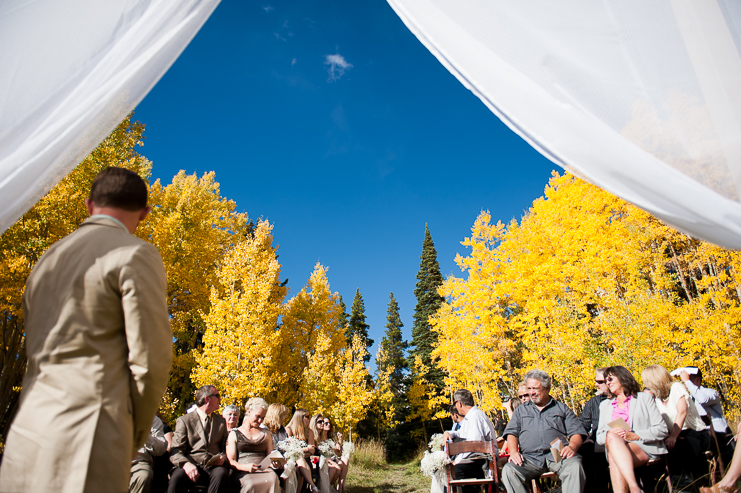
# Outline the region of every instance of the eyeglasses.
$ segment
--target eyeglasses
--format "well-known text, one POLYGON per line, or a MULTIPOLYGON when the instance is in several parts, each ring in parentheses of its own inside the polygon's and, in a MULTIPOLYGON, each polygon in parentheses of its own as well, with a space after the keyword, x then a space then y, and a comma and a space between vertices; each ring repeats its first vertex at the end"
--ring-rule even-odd
POLYGON ((616 380, 616 377, 612 376, 607 376, 605 380, 608 382, 608 383, 616 380))
POLYGON ((521 394, 523 395, 518 395, 518 398, 523 399, 521 398, 529 397, 529 394, 521 394))
POLYGON ((326 422, 322 420, 317 420, 316 423, 318 425, 322 425, 326 422))
POLYGON ((596 384, 604 384, 607 382, 604 380, 595 380, 596 384))

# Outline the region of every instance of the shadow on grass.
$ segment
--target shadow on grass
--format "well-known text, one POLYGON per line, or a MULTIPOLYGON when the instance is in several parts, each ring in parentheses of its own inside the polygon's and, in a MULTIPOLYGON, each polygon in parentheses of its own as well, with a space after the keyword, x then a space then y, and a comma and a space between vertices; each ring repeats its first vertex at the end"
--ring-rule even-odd
POLYGON ((409 493, 419 491, 415 488, 406 485, 401 483, 395 483, 385 482, 372 486, 351 486, 346 489, 347 493, 409 493))

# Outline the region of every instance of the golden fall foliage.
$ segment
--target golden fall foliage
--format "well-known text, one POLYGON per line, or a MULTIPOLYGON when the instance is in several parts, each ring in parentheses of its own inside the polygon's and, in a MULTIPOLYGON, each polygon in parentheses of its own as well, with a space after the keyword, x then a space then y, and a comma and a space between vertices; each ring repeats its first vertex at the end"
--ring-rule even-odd
POLYGON ((483 410, 499 409, 503 395, 515 395, 517 384, 528 369, 537 368, 550 372, 556 387, 553 392, 578 412, 592 394, 594 367, 613 365, 626 365, 639 380, 642 368, 655 363, 670 368, 694 364, 702 368, 707 384, 721 390, 732 416, 738 416, 737 404, 741 389, 739 376, 740 268, 741 255, 689 237, 666 226, 647 213, 602 190, 572 176, 554 174, 541 198, 537 199, 520 223, 492 224, 490 212, 482 212, 475 221, 471 236, 461 243, 470 249, 470 256, 455 258, 467 278, 448 277, 440 291, 448 300, 431 321, 440 338, 434 353, 446 375, 447 388, 467 387, 475 394, 483 410))
POLYGON ((250 396, 263 396, 276 390, 276 382, 273 377, 277 364, 277 357, 283 339, 278 325, 286 289, 280 285, 280 268, 272 242, 272 226, 266 221, 260 221, 252 234, 229 250, 222 261, 216 274, 218 285, 211 287, 209 313, 200 313, 206 324, 202 351, 196 353, 197 366, 193 373, 193 379, 197 386, 218 383, 224 403, 244 402, 250 396))

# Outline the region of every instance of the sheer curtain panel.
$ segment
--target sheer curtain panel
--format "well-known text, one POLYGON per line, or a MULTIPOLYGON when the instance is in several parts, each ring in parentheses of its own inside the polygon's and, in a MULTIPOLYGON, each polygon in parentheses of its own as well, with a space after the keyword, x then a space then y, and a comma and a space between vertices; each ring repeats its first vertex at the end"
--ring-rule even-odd
POLYGON ((631 202, 690 235, 733 249, 741 248, 741 41, 741 3, 737 0, 624 0, 618 1, 558 0, 501 1, 497 0, 387 0, 406 25, 452 74, 476 94, 501 120, 546 157, 572 173, 631 202))
POLYGON ((217 0, 4 0, 0 5, 0 232, 4 231, 88 154, 144 97, 175 60, 197 32, 218 4, 217 0))

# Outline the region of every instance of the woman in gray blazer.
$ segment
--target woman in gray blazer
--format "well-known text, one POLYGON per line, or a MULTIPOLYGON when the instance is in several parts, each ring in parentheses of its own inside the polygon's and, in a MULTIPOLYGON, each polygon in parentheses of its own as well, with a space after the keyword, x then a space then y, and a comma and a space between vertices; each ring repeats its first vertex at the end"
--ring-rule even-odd
POLYGON ((669 432, 652 396, 639 390, 639 385, 628 369, 621 366, 607 367, 604 372, 610 399, 604 400, 600 405, 600 416, 596 439, 598 444, 606 445, 612 485, 614 493, 640 493, 641 489, 635 477, 634 468, 644 465, 651 459, 658 455, 662 455, 668 452, 663 443, 669 432), (610 428, 609 423, 621 417, 628 425, 630 431, 626 431, 622 428, 610 428))

